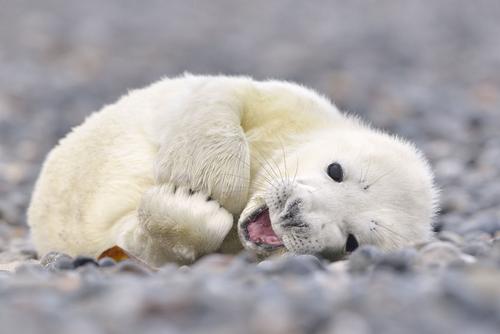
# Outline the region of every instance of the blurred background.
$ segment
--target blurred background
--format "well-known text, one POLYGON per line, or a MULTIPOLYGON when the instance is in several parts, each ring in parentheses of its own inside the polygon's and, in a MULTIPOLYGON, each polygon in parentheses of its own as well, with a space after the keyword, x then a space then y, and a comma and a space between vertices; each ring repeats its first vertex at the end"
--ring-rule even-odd
POLYGON ((38 333, 175 332, 172 328, 207 330, 217 333, 252 332, 273 333, 371 333, 371 328, 386 333, 498 333, 500 314, 500 135, 500 0, 443 0, 411 1, 399 0, 233 1, 156 0, 136 1, 0 0, 0 332, 38 333), (25 212, 33 185, 46 154, 72 127, 81 123, 90 113, 115 101, 129 90, 187 71, 197 74, 244 74, 260 79, 274 78, 300 82, 328 96, 343 110, 356 113, 379 127, 413 140, 429 158, 442 191, 441 211, 435 222, 440 242, 433 242, 423 248, 409 248, 395 254, 382 255, 372 248, 361 248, 347 261, 333 264, 327 270, 315 260, 305 257, 253 266, 241 256, 231 260, 212 257, 191 269, 164 268, 156 275, 146 276, 146 270, 125 262, 106 269, 104 265, 79 267, 64 255, 44 257, 39 265, 33 248, 26 239, 25 212), (12 275, 1 269, 12 270, 15 261, 25 264, 12 275))
POLYGON ((0 0, 0 219, 11 225, 24 225, 24 213, 32 187, 44 156, 61 137, 93 111, 113 102, 129 89, 141 87, 161 78, 185 72, 215 74, 244 74, 260 79, 273 78, 297 81, 318 90, 331 98, 341 109, 360 114, 378 126, 414 140, 430 158, 437 173, 437 180, 443 189, 443 223, 454 222, 456 227, 469 218, 495 225, 499 218, 500 187, 498 182, 500 117, 500 3, 496 1, 445 0, 441 1, 197 1, 122 1, 0 0))

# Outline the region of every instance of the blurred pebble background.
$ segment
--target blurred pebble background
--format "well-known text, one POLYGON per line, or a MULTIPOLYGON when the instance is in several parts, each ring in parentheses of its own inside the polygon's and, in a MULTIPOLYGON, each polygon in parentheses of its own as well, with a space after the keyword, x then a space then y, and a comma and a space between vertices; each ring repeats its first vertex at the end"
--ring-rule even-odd
MULTIPOLYGON (((370 248, 356 252, 346 266, 334 264, 321 276, 309 258, 298 260, 313 276, 290 283, 286 275, 278 283, 269 281, 269 274, 296 267, 292 259, 263 265, 247 264, 247 269, 238 268, 240 258, 226 260, 237 274, 214 277, 201 287, 208 290, 193 297, 192 284, 197 285, 198 274, 169 271, 169 281, 162 276, 154 276, 141 285, 141 279, 107 273, 88 266, 82 271, 60 271, 72 267, 67 260, 45 259, 44 264, 21 267, 15 275, 0 271, 0 322, 12 330, 59 332, 66 330, 81 332, 139 331, 203 329, 229 333, 244 322, 249 332, 260 328, 262 332, 345 332, 368 333, 379 330, 387 332, 433 332, 454 331, 472 333, 493 332, 500 327, 500 238, 500 2, 494 0, 384 1, 264 1, 124 0, 118 1, 0 0, 0 263, 35 260, 36 254, 26 239, 25 210, 43 158, 62 136, 89 115, 133 88, 141 87, 161 78, 187 72, 214 74, 244 74, 260 79, 273 78, 297 81, 328 95, 341 109, 362 115, 377 126, 414 140, 430 159, 442 192, 442 210, 435 224, 440 242, 386 256, 370 248), (207 318, 181 320, 145 321, 140 315, 145 304, 161 315, 171 314, 173 305, 209 309, 207 318), (22 319, 23 285, 36 286, 31 313, 35 326, 15 319, 22 319), (51 307, 68 305, 65 289, 72 291, 75 304, 84 313, 63 313, 75 321, 67 322, 51 307), (105 305, 122 292, 137 297, 111 315, 105 305), (155 301, 148 288, 171 292, 179 288, 178 300, 155 301), (252 294, 239 284, 256 274, 265 284, 252 294), (114 320, 134 313, 136 322, 107 324, 99 312, 114 320), (221 302, 213 317, 204 295, 208 291, 221 302), (230 299, 217 289, 221 285, 233 286, 239 301, 230 299), (401 311, 398 319, 388 320, 388 308, 395 312, 405 306, 414 318, 401 311), (317 327, 297 327, 293 322, 302 316, 317 327), (94 301, 85 289, 107 291, 94 301), (48 297, 46 287, 54 279, 57 293, 48 297), (377 267, 382 274, 373 279, 365 269, 377 267), (428 267, 448 268, 437 277, 428 267), (227 327, 210 325, 229 316, 227 327), (296 297, 286 287, 300 282, 296 297), (402 277, 392 269, 413 272, 402 277), (127 287, 124 292, 113 286, 117 282, 127 287), (449 264, 459 262, 463 267, 450 269, 449 264), (86 294, 93 309, 79 296, 86 294), (263 307, 255 309, 244 303, 256 303, 263 307), (313 298, 303 305, 301 298, 313 298), (343 292, 331 284, 347 288, 343 292), (323 299, 321 291, 330 291, 323 299)), ((216 260, 208 261, 201 273, 214 271, 216 260)))

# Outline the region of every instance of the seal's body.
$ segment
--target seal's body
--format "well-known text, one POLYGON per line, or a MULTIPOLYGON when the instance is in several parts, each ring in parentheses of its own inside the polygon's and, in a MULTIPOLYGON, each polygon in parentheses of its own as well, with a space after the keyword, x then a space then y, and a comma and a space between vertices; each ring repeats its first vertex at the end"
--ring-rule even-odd
POLYGON ((286 250, 299 253, 345 254, 361 243, 375 244, 388 249, 427 239, 430 234, 430 221, 434 209, 435 195, 431 174, 424 159, 410 144, 370 128, 353 118, 341 114, 329 101, 308 89, 294 84, 275 81, 259 82, 243 77, 187 76, 165 79, 144 89, 133 91, 115 103, 93 114, 81 125, 77 127, 50 152, 37 182, 28 213, 28 220, 36 247, 42 255, 50 251, 59 251, 74 255, 96 256, 116 244, 154 266, 170 261, 186 263, 214 250, 236 251, 243 246, 267 254, 273 251, 286 250))

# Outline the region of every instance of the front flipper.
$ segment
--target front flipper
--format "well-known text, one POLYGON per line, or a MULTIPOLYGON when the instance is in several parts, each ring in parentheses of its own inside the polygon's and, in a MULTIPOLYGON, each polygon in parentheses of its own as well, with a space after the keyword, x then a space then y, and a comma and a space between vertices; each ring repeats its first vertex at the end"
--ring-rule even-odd
POLYGON ((233 216, 207 195, 201 192, 194 192, 187 188, 168 184, 153 187, 145 193, 138 210, 124 221, 118 239, 118 245, 139 258, 154 266, 160 266, 166 262, 191 263, 201 256, 217 250, 233 225, 233 216))

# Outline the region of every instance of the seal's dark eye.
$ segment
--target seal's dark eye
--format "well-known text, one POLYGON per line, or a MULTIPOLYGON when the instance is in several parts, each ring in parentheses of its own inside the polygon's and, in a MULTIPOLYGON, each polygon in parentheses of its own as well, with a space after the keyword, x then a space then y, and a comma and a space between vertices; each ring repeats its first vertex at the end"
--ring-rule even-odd
POLYGON ((342 167, 339 163, 335 162, 335 163, 330 164, 327 169, 327 172, 330 177, 335 181, 338 182, 342 182, 343 180, 343 171, 342 167))

